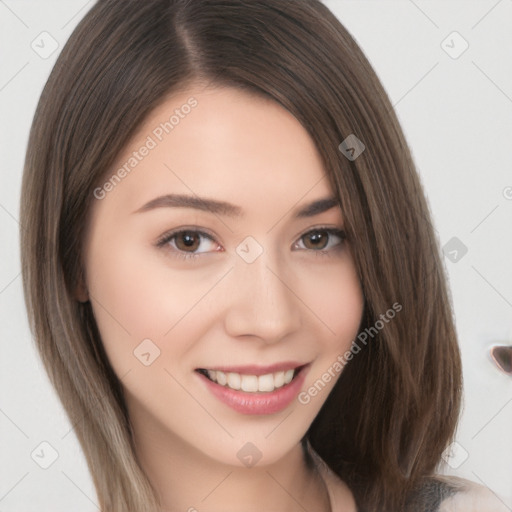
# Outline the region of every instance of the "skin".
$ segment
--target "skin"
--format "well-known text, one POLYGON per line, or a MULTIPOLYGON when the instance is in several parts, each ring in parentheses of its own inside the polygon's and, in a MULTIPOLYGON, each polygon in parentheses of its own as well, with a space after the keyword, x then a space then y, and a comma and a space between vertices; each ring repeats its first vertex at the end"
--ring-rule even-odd
MULTIPOLYGON (((151 135, 158 143, 120 183, 93 204, 85 243, 83 288, 77 292, 79 300, 90 300, 106 352, 124 390, 139 459, 158 492, 165 510, 223 512, 330 510, 325 482, 305 466, 300 441, 337 381, 333 378, 306 406, 295 399, 284 411, 266 415, 249 415, 236 412, 212 395, 194 369, 225 365, 268 364, 285 361, 312 363, 301 390, 307 390, 350 346, 360 326, 363 309, 363 295, 348 242, 326 233, 319 243, 304 235, 315 228, 328 227, 343 229, 343 216, 338 206, 310 218, 294 218, 295 210, 310 202, 333 195, 316 147, 305 129, 287 110, 270 100, 229 88, 214 88, 198 85, 171 96, 149 116, 113 166, 112 175, 151 135), (188 208, 164 207, 133 213, 155 197, 171 193, 194 195, 228 202, 243 208, 244 216, 234 217, 188 208), (191 96, 199 103, 160 141, 151 133, 191 96), (195 235, 198 240, 191 249, 177 239, 160 248, 156 244, 164 234, 178 228, 199 229, 211 235, 213 240, 195 235), (253 236, 264 252, 250 264, 235 251, 247 236, 253 236), (133 355, 143 339, 150 339, 161 353, 148 367, 133 355), (249 441, 263 454, 255 466, 247 468, 236 454, 249 441), (179 259, 180 252, 199 253, 195 259, 179 259)), ((356 509, 350 491, 340 479, 338 488, 347 511, 356 509)))

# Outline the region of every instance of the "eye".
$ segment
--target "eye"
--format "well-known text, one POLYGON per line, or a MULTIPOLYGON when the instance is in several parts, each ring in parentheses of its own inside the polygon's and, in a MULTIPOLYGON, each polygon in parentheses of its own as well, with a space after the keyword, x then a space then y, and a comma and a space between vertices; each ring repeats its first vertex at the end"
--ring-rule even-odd
MULTIPOLYGON (((185 259, 198 257, 200 254, 219 251, 216 249, 208 249, 208 247, 203 251, 197 251, 204 240, 208 241, 218 246, 211 235, 202 231, 194 229, 183 229, 167 233, 156 243, 157 247, 164 247, 169 245, 177 257, 183 258, 185 259)), ((208 246, 212 244, 205 244, 208 246)))
POLYGON ((301 236, 298 243, 303 241, 304 249, 309 250, 323 254, 332 251, 330 250, 341 248, 346 237, 345 231, 337 228, 320 227, 309 231, 301 236))
MULTIPOLYGON (((215 241, 213 236, 203 231, 190 228, 173 231, 165 234, 157 241, 156 246, 160 248, 168 247, 176 257, 185 259, 196 258, 203 254, 211 252, 221 252, 220 245, 215 241), (197 250, 203 245, 206 241, 206 248, 202 251, 197 250)), ((327 255, 334 250, 341 249, 343 242, 346 238, 345 232, 338 228, 320 227, 311 230, 302 235, 294 246, 294 248, 314 252, 320 255, 327 255), (300 247, 300 242, 302 242, 303 247, 300 247)))

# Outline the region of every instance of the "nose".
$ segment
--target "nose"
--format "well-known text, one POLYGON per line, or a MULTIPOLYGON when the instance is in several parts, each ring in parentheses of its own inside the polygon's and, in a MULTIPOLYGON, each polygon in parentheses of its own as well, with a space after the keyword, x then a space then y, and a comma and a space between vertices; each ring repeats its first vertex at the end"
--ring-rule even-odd
MULTIPOLYGON (((276 343, 292 333, 297 331, 301 326, 300 306, 304 307, 297 290, 294 289, 290 273, 279 264, 276 258, 269 258, 267 252, 263 252, 254 262, 248 263, 241 258, 237 258, 234 268, 231 273, 228 291, 229 299, 226 305, 225 326, 226 332, 232 337, 248 336, 260 338, 266 343, 276 343)), ((308 298, 302 298, 306 303, 308 298)))

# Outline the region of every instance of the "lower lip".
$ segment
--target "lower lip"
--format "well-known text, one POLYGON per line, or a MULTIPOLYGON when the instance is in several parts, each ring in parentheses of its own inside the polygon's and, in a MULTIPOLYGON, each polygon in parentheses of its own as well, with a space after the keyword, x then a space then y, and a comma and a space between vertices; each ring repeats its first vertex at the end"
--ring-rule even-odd
POLYGON ((222 386, 210 380, 199 372, 195 372, 205 383, 210 391, 222 402, 241 414, 256 415, 264 415, 273 414, 281 411, 288 407, 298 394, 304 382, 309 365, 302 367, 302 368, 294 379, 288 384, 272 392, 257 392, 253 393, 234 390, 226 386, 222 386))

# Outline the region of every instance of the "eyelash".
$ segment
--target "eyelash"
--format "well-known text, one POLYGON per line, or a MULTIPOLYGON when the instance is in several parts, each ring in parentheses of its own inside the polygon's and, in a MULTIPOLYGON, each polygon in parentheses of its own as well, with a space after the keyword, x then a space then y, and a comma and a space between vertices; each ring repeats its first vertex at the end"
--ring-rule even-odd
MULTIPOLYGON (((327 250, 301 249, 315 253, 315 256, 330 256, 333 251, 340 250, 344 244, 346 237, 345 231, 338 228, 326 227, 318 227, 308 231, 299 237, 299 240, 313 233, 324 232, 331 236, 333 235, 338 236, 341 240, 341 242, 332 248, 327 250)), ((214 238, 209 234, 200 230, 192 228, 181 229, 164 234, 155 244, 158 248, 163 248, 172 240, 179 235, 186 232, 201 236, 215 242, 214 238)), ((171 248, 176 257, 185 260, 194 259, 206 253, 188 253, 176 248, 171 248)))

